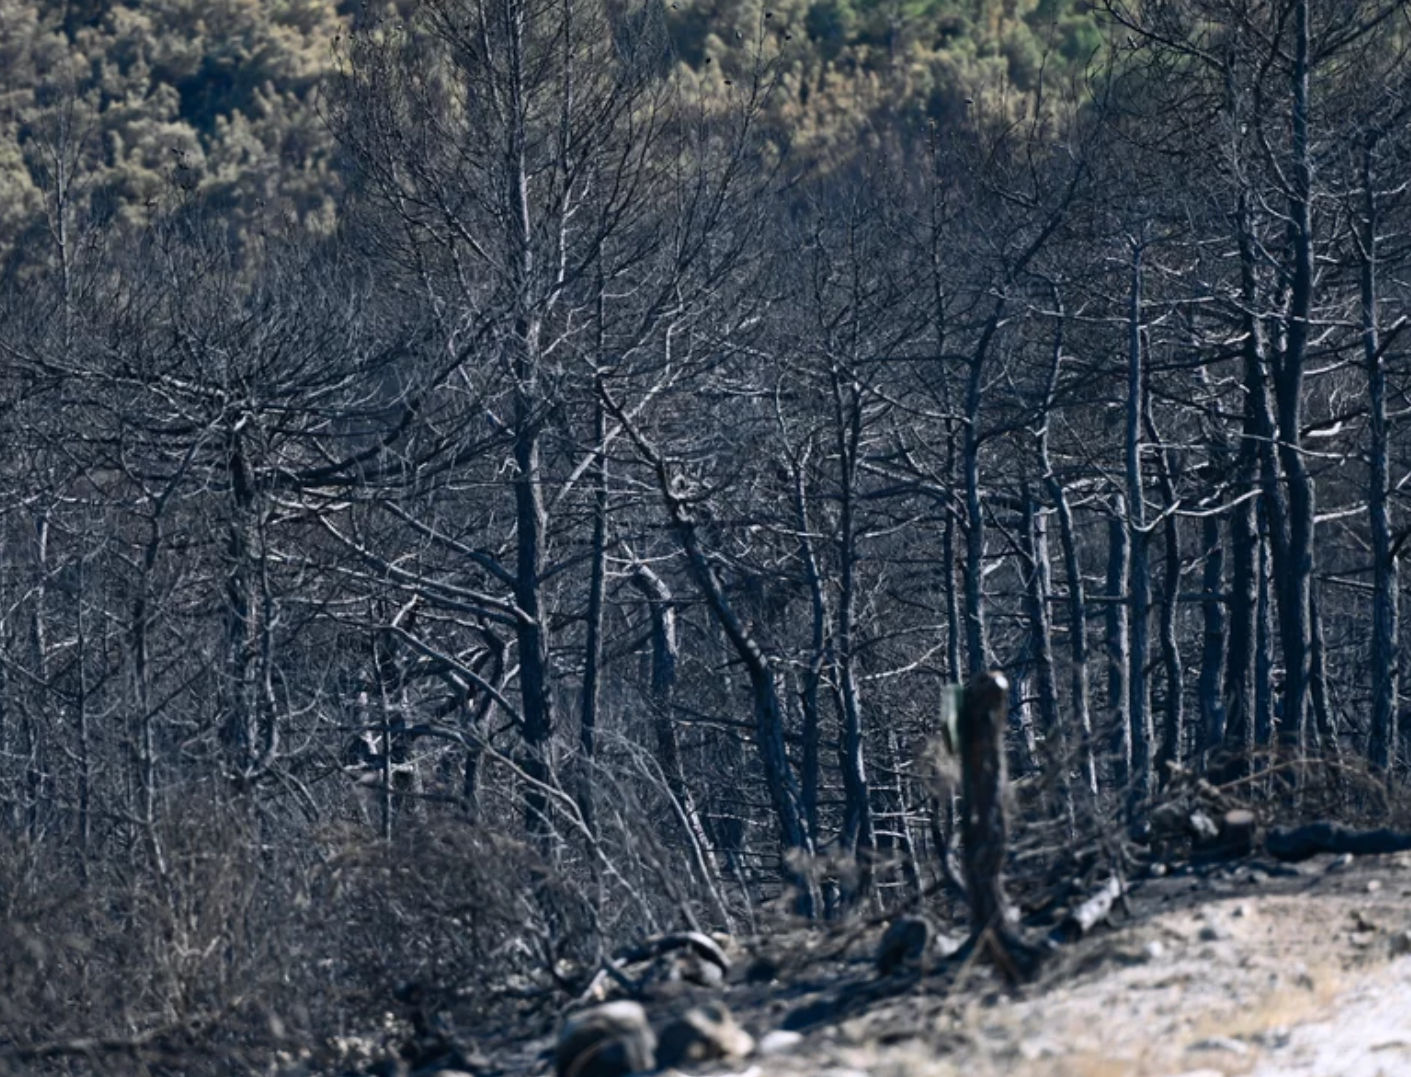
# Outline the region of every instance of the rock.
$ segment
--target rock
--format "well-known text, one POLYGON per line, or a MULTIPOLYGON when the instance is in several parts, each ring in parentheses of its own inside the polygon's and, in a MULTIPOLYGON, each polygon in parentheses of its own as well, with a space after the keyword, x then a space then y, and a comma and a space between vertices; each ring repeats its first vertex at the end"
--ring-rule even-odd
POLYGON ((1366 887, 1366 891, 1369 893, 1376 893, 1381 889, 1382 883, 1378 879, 1367 880, 1366 887))
POLYGON ((1017 1046, 1016 1052, 1020 1058, 1027 1062, 1034 1062, 1046 1059, 1058 1057, 1062 1052, 1060 1048, 1050 1041, 1041 1039, 1022 1040, 1017 1046))
POLYGON ((1142 952, 1143 956, 1147 961, 1159 960, 1165 955, 1166 951, 1164 944, 1159 940, 1150 940, 1143 945, 1142 952))
POLYGON ((572 1015, 566 1020, 560 1033, 555 1054, 555 1071, 558 1077, 625 1077, 630 1074, 654 1069, 657 1042, 640 1003, 623 1000, 599 1005, 572 1015))
POLYGON ((1229 932, 1217 925, 1213 924, 1207 924, 1202 926, 1198 933, 1198 941, 1209 942, 1224 941, 1230 937, 1229 932))
POLYGON ((883 934, 878 947, 875 962, 879 974, 885 976, 921 963, 928 953, 936 932, 929 918, 919 915, 909 915, 894 919, 883 934))
POLYGON ((717 1002, 711 1002, 691 1009, 662 1029, 656 1061, 664 1068, 721 1058, 742 1057, 754 1050, 754 1039, 736 1023, 728 1008, 717 1002))
POLYGON ((667 975, 668 980, 688 983, 710 988, 717 988, 723 985, 726 971, 718 964, 713 961, 707 960, 694 953, 678 954, 672 962, 667 975))
POLYGON ((1201 810, 1197 810, 1190 813, 1188 820, 1188 825, 1191 835, 1197 842, 1206 843, 1215 841, 1220 835, 1220 831, 1215 822, 1208 814, 1201 810))
POLYGON ((760 1039, 756 1048, 756 1053, 765 1056, 787 1053, 796 1049, 803 1042, 804 1038, 802 1034, 796 1031, 780 1029, 776 1029, 767 1033, 760 1039))
POLYGON ((1255 1045, 1266 1049, 1275 1050, 1284 1048, 1291 1042, 1292 1036, 1288 1028, 1283 1026, 1274 1026, 1268 1029, 1248 1035, 1249 1040, 1255 1045))
POLYGON ((1389 942, 1390 953, 1393 958, 1411 954, 1411 930, 1403 930, 1392 935, 1389 942))
POLYGON ((1187 1047, 1187 1051, 1218 1051, 1241 1055, 1248 1053, 1249 1049, 1248 1045, 1241 1041, 1230 1037, 1215 1036, 1197 1041, 1187 1047))

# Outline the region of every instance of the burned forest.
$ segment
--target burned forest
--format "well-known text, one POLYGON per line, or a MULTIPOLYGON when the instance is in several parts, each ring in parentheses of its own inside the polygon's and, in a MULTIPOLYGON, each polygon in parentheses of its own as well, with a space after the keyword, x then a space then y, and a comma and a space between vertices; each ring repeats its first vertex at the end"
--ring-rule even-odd
MULTIPOLYGON (((1020 1023, 1101 967, 1109 987, 1171 957, 1172 937, 1212 949, 1337 921, 1359 970, 1410 950, 1411 735, 1400 564, 1411 525, 1411 7, 1402 0, 784 0, 170 0, 0 0, 0 1074, 630 1074, 753 1058, 757 1074, 1031 1072, 973 1056, 983 999, 1020 1023), (939 1070, 844 1055, 905 1038, 939 1070)), ((1203 1024, 1215 1062, 1273 1044, 1203 1024)), ((1050 1073, 1164 1075, 1166 1061, 1084 1070, 1073 1056, 1050 1073)), ((1044 1035, 1024 1025, 1013 1067, 1043 1058, 1044 1035)), ((1276 974, 1310 999, 1322 964, 1276 974)))

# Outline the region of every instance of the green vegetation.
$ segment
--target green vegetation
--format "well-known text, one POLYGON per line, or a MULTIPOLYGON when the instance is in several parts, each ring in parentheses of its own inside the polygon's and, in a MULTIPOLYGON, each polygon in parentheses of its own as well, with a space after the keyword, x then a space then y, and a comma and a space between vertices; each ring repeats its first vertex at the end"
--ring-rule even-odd
POLYGON ((310 228, 326 228, 332 221, 337 182, 331 167, 332 141, 316 113, 315 90, 329 70, 344 17, 331 0, 161 0, 151 2, 0 0, 0 265, 8 275, 79 242, 116 218, 142 225, 164 198, 199 189, 238 229, 245 228, 258 207, 270 204, 310 228))
MULTIPOLYGON (((376 21, 375 6, 312 0, 0 0, 0 279, 72 257, 74 247, 116 222, 142 227, 158 206, 197 194, 241 237, 259 219, 324 234, 336 223, 340 184, 336 147, 318 107, 318 88, 338 69, 341 37, 355 18, 376 21)), ((1039 93, 1041 78, 1071 78, 1087 65, 1101 43, 1096 17, 1081 0, 664 0, 661 9, 687 93, 727 101, 752 86, 770 85, 763 116, 779 149, 824 161, 847 154, 883 119, 904 129, 965 123, 972 108, 1009 116, 1039 93)))

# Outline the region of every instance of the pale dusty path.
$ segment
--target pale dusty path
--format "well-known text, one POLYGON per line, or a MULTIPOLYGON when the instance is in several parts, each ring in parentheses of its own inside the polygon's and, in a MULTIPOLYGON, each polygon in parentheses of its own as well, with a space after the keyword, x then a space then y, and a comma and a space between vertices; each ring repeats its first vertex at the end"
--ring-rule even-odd
POLYGON ((1289 1030, 1287 1040, 1268 1049, 1250 1071, 1251 1077, 1335 1077, 1406 1077, 1411 1074, 1411 956, 1398 958, 1385 968, 1363 974, 1331 1000, 1328 1014, 1322 1019, 1301 1024, 1289 1030))
POLYGON ((1215 887, 1213 899, 1192 904, 1181 880, 1173 880, 1151 907, 1132 924, 1080 945, 1048 987, 1027 998, 961 1001, 972 992, 963 989, 945 1000, 925 991, 889 1000, 862 1015, 810 1034, 795 1052, 734 1068, 757 1077, 1202 1077, 1411 1077, 1411 956, 1397 956, 1411 927, 1411 855, 1363 860, 1347 870, 1312 864, 1305 877, 1282 881, 1235 876, 1215 887))

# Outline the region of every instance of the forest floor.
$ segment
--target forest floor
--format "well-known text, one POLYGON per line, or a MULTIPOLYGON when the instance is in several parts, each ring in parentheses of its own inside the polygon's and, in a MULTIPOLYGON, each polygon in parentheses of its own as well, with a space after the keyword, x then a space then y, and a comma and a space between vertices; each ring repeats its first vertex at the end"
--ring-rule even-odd
MULTIPOLYGON (((1322 856, 1294 866, 1249 859, 1202 870, 1180 869, 1134 886, 1126 912, 1051 958, 1040 980, 1017 994, 1004 992, 986 969, 944 967, 928 975, 880 981, 870 965, 880 929, 848 934, 785 933, 741 947, 778 961, 780 975, 770 984, 728 983, 722 996, 741 1026, 758 1038, 781 1028, 800 1033, 771 1036, 769 1053, 695 1068, 694 1073, 759 1077, 1133 1077, 1411 1077, 1411 854, 1357 858, 1322 856)), ((654 1007, 659 1017, 688 1004, 679 999, 654 1007)), ((521 1055, 530 1072, 547 1072, 542 1052, 535 1063, 521 1055)))
MULTIPOLYGON (((755 1077, 848 1077, 860 1073, 893 1077, 1000 1076, 1017 1077, 1404 1077, 1411 1074, 1411 854, 1355 859, 1324 856, 1293 866, 1253 861, 1148 880, 1131 894, 1131 913, 1060 954, 1039 982, 1017 996, 999 992, 978 970, 970 984, 963 973, 942 987, 922 977, 905 992, 810 1031, 788 1053, 713 1072, 751 1073, 755 1077)), ((754 1032, 769 1023, 756 1011, 740 1007, 737 1017, 754 1032)))

